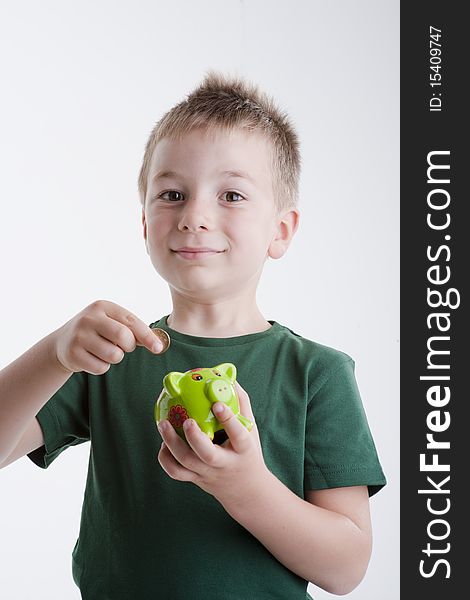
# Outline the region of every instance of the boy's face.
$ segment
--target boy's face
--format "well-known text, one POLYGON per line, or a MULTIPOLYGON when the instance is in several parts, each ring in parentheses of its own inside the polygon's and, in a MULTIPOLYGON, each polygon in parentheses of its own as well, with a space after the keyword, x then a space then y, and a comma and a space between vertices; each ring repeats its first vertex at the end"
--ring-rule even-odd
POLYGON ((145 240, 152 263, 161 276, 177 291, 200 298, 229 297, 248 287, 255 289, 267 256, 278 258, 284 253, 296 228, 298 211, 290 211, 286 221, 275 209, 270 162, 270 146, 262 135, 239 130, 229 133, 220 129, 210 137, 203 129, 195 129, 178 142, 163 138, 156 146, 149 170, 147 194, 142 216, 145 240), (234 176, 233 172, 239 172, 243 177, 234 176))

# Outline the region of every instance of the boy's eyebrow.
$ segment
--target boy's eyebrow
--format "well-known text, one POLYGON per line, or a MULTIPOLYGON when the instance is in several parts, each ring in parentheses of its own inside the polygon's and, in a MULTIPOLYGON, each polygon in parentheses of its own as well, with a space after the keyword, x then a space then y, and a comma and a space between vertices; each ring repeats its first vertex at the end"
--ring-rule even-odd
POLYGON ((173 177, 174 178, 178 178, 179 176, 176 172, 172 171, 159 171, 152 177, 152 181, 156 181, 156 180, 165 178, 169 178, 173 177))
POLYGON ((245 179, 249 181, 254 184, 256 184, 254 180, 249 174, 244 171, 236 170, 238 171, 230 170, 225 170, 227 171, 223 171, 219 174, 224 175, 231 177, 240 178, 245 179))
MULTIPOLYGON (((229 177, 241 178, 249 181, 254 184, 256 183, 250 175, 244 171, 236 170, 227 170, 220 172, 220 175, 225 175, 229 177)), ((165 170, 167 171, 159 171, 153 176, 152 181, 157 181, 158 179, 171 178, 183 178, 183 176, 173 171, 165 170)))

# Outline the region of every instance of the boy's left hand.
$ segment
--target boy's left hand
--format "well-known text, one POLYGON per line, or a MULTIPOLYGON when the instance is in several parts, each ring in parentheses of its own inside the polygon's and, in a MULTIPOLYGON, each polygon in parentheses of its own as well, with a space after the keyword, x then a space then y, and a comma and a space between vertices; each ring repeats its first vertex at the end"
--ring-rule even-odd
POLYGON ((187 419, 184 423, 184 431, 188 444, 178 435, 171 424, 166 420, 161 422, 159 428, 163 441, 158 457, 161 466, 170 477, 176 480, 192 482, 215 497, 225 506, 242 505, 255 495, 268 471, 263 457, 259 434, 253 414, 248 393, 235 381, 235 388, 239 401, 241 414, 252 420, 253 426, 250 432, 242 425, 228 406, 221 402, 215 403, 212 408, 214 415, 223 426, 229 438, 221 445, 214 444, 193 419, 187 419), (217 407, 222 407, 222 413, 217 412, 217 407))

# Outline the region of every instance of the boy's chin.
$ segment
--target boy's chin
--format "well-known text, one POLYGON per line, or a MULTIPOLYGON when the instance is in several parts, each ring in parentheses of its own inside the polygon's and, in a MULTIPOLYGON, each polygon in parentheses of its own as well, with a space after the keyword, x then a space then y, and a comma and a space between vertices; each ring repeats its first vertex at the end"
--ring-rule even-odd
POLYGON ((206 280, 203 284, 199 281, 195 282, 181 281, 177 283, 173 281, 167 281, 171 292, 193 298, 199 301, 212 302, 224 299, 233 295, 234 291, 233 280, 228 279, 226 283, 221 283, 220 279, 217 281, 210 282, 206 280))

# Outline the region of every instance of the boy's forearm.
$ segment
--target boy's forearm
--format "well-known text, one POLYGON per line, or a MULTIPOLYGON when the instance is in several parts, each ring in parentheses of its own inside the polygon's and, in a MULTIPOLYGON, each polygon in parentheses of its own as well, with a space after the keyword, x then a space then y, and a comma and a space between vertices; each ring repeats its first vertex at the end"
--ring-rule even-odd
POLYGON ((71 373, 63 369, 57 359, 54 349, 53 338, 55 331, 38 342, 22 355, 0 371, 0 466, 14 449, 28 425, 42 407, 69 378, 71 373))
POLYGON ((355 588, 364 576, 370 557, 370 541, 368 535, 346 516, 311 504, 296 495, 271 473, 267 471, 265 481, 260 483, 259 493, 242 505, 224 507, 230 515, 249 531, 285 566, 298 575, 333 594, 345 594, 355 588))

